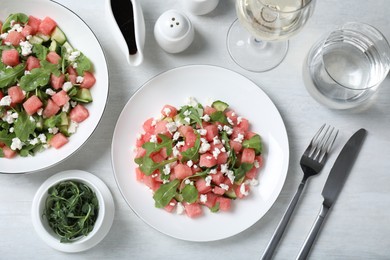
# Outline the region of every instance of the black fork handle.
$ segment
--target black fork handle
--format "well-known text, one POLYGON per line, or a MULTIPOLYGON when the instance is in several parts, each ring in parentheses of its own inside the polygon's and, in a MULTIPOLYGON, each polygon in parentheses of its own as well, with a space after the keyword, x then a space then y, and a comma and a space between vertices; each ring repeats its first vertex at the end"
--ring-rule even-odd
POLYGON ((280 222, 277 227, 276 231, 274 233, 261 258, 263 260, 267 260, 271 259, 274 253, 276 248, 284 233, 292 215, 298 202, 303 190, 306 183, 307 178, 304 178, 301 182, 294 196, 289 205, 280 222))

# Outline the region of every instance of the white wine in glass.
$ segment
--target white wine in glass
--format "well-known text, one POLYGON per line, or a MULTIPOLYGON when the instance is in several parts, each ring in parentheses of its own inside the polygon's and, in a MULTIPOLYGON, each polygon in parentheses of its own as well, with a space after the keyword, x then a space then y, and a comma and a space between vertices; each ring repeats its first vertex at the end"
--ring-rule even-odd
POLYGON ((236 11, 238 18, 232 25, 229 30, 227 38, 227 44, 230 55, 235 62, 242 67, 250 71, 259 72, 270 70, 280 64, 286 55, 288 48, 288 38, 297 33, 303 26, 311 15, 314 9, 315 0, 236 0, 236 11))

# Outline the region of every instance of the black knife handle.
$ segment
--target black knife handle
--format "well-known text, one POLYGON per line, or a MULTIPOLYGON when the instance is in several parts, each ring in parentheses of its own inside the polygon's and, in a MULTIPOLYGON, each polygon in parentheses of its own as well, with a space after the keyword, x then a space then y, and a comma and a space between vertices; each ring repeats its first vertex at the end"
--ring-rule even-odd
POLYGON ((307 255, 308 256, 312 246, 318 234, 324 220, 328 212, 329 208, 324 205, 322 205, 322 207, 313 226, 312 227, 309 234, 304 243, 296 259, 299 260, 303 260, 307 259, 307 255))

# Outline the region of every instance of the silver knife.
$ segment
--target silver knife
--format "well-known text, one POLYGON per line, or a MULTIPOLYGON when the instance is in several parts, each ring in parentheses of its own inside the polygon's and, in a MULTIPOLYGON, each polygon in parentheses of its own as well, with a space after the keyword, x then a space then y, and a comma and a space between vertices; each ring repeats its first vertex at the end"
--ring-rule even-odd
POLYGON ((329 210, 337 198, 351 169, 358 154, 367 133, 366 129, 361 129, 354 133, 353 135, 344 146, 336 160, 330 172, 322 192, 322 195, 324 199, 321 209, 314 224, 299 253, 296 259, 301 260, 306 259, 315 240, 323 222, 329 210))

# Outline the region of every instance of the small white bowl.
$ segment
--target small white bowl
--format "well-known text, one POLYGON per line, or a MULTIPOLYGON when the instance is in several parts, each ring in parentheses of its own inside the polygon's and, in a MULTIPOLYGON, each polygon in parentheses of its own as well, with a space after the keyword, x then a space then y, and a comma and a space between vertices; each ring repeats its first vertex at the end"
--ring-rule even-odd
POLYGON ((161 15, 157 20, 154 29, 154 35, 156 40, 162 49, 163 48, 166 52, 173 53, 178 53, 183 51, 188 48, 194 39, 194 28, 191 22, 187 16, 183 13, 179 11, 175 10, 168 10, 161 15))
POLYGON ((204 15, 209 13, 215 9, 219 2, 219 0, 186 0, 181 2, 183 3, 185 8, 190 12, 195 15, 204 15))
POLYGON ((113 198, 108 188, 100 179, 88 172, 77 170, 70 170, 68 171, 61 172, 51 177, 44 182, 35 194, 32 205, 32 220, 34 228, 41 239, 45 241, 48 245, 57 250, 70 253, 79 252, 87 250, 98 244, 108 233, 112 225, 115 212, 115 208, 113 198), (46 199, 48 196, 48 189, 57 184, 67 180, 72 180, 84 183, 94 191, 98 200, 99 206, 99 213, 93 229, 87 236, 84 236, 67 243, 61 243, 59 237, 50 227, 46 218, 43 214, 45 206, 46 199))

